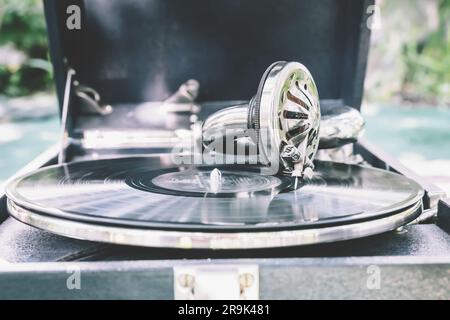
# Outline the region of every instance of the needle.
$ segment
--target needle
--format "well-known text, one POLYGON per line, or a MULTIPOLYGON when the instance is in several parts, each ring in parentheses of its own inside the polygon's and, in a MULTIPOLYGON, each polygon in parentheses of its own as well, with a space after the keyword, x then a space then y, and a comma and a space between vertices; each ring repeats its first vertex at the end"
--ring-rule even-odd
POLYGON ((294 190, 297 190, 298 182, 298 176, 296 176, 295 179, 294 190))
POLYGON ((210 189, 212 193, 216 194, 220 191, 222 183, 222 174, 220 170, 216 168, 212 170, 210 174, 210 189))

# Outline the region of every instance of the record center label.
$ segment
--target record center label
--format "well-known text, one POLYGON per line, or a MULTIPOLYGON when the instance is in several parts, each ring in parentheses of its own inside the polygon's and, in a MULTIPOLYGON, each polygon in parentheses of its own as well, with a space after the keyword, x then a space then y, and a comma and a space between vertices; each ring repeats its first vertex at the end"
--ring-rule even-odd
POLYGON ((185 171, 162 174, 152 179, 152 183, 158 187, 175 191, 182 192, 215 193, 238 193, 243 192, 248 193, 269 190, 279 186, 283 183, 279 178, 272 176, 263 176, 259 174, 250 172, 234 172, 222 171, 219 175, 213 170, 200 171, 198 170, 187 170, 185 171))

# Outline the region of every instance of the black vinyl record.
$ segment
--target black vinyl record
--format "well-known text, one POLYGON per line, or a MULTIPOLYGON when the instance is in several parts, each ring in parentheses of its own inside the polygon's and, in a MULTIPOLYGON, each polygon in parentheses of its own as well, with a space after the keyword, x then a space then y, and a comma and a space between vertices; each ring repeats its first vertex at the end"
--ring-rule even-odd
POLYGON ((297 190, 293 190, 294 178, 283 176, 263 176, 257 166, 174 166, 168 156, 154 156, 77 162, 44 168, 15 180, 8 185, 7 192, 10 207, 26 209, 34 213, 61 219, 97 225, 158 230, 204 232, 245 232, 320 228, 371 220, 388 216, 417 204, 423 194, 422 188, 412 180, 387 171, 365 167, 317 161, 314 177, 301 183, 297 190))

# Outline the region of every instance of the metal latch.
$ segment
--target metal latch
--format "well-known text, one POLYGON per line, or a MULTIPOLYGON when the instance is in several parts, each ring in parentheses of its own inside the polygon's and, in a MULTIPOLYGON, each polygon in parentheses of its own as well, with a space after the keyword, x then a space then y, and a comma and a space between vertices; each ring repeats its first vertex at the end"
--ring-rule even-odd
POLYGON ((174 267, 174 298, 177 300, 254 300, 259 299, 259 269, 257 265, 217 265, 211 266, 199 265, 195 266, 180 266, 174 267))

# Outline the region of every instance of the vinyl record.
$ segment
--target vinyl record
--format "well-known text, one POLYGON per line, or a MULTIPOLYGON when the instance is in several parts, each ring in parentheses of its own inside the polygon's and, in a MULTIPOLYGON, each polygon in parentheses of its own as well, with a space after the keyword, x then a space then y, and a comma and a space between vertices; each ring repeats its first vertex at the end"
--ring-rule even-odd
POLYGON ((292 178, 284 176, 263 176, 258 166, 175 167, 168 156, 156 156, 79 162, 44 168, 11 182, 7 187, 8 205, 11 214, 23 222, 57 233, 84 239, 136 245, 170 247, 229 248, 246 248, 293 245, 339 240, 387 231, 413 220, 419 213, 423 189, 413 181, 402 176, 382 170, 357 166, 324 162, 317 162, 315 178, 303 182, 299 189, 293 190, 292 178), (357 225, 369 228, 368 223, 376 224, 372 230, 348 232, 357 225), (320 237, 317 230, 333 231, 333 237, 320 237), (386 221, 380 228, 380 221, 386 221))

